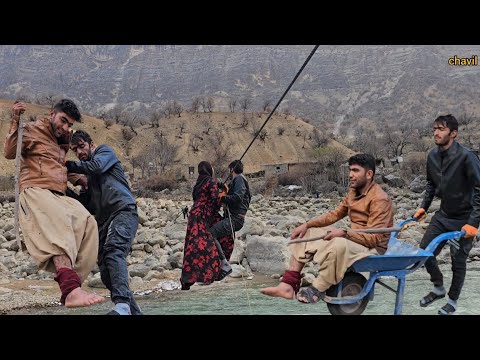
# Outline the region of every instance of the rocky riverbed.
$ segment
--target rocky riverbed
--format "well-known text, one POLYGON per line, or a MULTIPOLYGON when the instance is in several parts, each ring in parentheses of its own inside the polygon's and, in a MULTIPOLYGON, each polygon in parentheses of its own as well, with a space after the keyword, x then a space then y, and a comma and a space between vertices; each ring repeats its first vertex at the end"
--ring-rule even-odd
MULTIPOLYGON (((231 258, 233 265, 233 271, 230 278, 249 278, 256 272, 276 278, 280 277, 288 263, 287 239, 293 228, 309 219, 334 209, 343 198, 334 192, 317 198, 294 193, 273 197, 253 196, 250 209, 247 215, 245 225, 236 235, 235 248, 231 258)), ((184 239, 186 228, 186 221, 181 214, 182 207, 191 205, 191 201, 168 199, 137 198, 140 225, 130 254, 127 259, 132 288, 139 294, 146 291, 156 291, 164 284, 168 287, 176 287, 171 280, 178 280, 182 264, 184 239)), ((0 313, 8 313, 15 309, 30 307, 56 305, 60 295, 57 285, 53 280, 53 274, 39 270, 33 260, 26 251, 20 251, 15 237, 14 222, 14 203, 7 200, 0 204, 0 313)), ((395 223, 411 216, 421 203, 422 194, 385 186, 395 204, 395 223)), ((426 221, 415 225, 402 232, 399 238, 417 246, 434 211, 440 207, 437 199, 432 205, 426 221)), ((108 294, 100 279, 100 275, 96 266, 83 285, 102 295, 108 294)), ((305 269, 304 282, 309 283, 317 275, 318 265, 309 264, 305 269)), ((469 262, 480 260, 480 249, 477 242, 470 254, 469 262)), ((449 251, 447 245, 439 257, 440 263, 449 262, 449 251)), ((336 225, 345 228, 349 226, 348 219, 344 219, 336 225)))

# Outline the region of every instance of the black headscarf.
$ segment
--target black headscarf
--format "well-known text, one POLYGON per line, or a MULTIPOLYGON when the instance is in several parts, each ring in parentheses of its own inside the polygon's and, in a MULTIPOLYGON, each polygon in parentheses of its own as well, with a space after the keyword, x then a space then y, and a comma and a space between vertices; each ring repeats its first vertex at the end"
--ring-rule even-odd
POLYGON ((200 194, 201 187, 210 179, 212 178, 213 174, 213 168, 211 164, 209 162, 205 161, 201 161, 198 165, 198 172, 199 176, 198 177, 195 185, 192 192, 192 196, 194 201, 197 199, 200 194))

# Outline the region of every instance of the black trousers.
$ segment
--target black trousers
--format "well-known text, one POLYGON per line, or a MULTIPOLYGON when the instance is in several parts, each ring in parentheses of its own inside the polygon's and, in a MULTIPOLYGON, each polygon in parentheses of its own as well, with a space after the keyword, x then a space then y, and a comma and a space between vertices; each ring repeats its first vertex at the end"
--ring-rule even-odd
MULTIPOLYGON (((466 273, 466 263, 469 253, 473 246, 473 237, 469 238, 461 238, 459 241, 461 249, 457 250, 452 246, 450 248, 452 271, 453 275, 451 285, 448 294, 449 298, 456 301, 459 297, 463 286, 466 273)), ((437 236, 443 233, 453 231, 460 231, 462 227, 466 224, 468 219, 449 219, 438 210, 433 217, 420 243, 420 247, 425 249, 432 240, 437 236)), ((447 242, 444 242, 438 246, 434 252, 435 256, 428 259, 425 264, 425 268, 430 275, 430 279, 435 287, 443 286, 443 276, 438 266, 436 258, 447 242)))
POLYGON ((209 230, 213 237, 217 239, 217 240, 225 236, 232 236, 232 227, 234 232, 238 231, 243 227, 245 219, 244 217, 236 214, 231 214, 230 218, 227 213, 224 218, 224 219, 212 226, 209 230), (231 216, 231 222, 229 221, 231 216))

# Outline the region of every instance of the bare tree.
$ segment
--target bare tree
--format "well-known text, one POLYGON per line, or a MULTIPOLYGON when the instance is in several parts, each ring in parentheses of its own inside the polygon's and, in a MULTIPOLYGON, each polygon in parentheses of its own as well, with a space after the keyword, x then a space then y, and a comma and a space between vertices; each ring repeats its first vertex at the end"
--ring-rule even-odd
POLYGON ((459 132, 459 137, 467 146, 471 147, 475 145, 477 141, 478 137, 476 133, 472 131, 474 124, 478 123, 478 120, 474 113, 468 114, 465 112, 459 117, 458 122, 461 127, 461 132, 459 132))
POLYGON ((384 138, 385 142, 385 146, 389 154, 395 157, 403 156, 404 152, 405 146, 411 143, 411 138, 412 126, 409 124, 404 124, 400 126, 394 126, 390 124, 385 124, 383 128, 384 138))
POLYGON ((171 118, 169 117, 175 113, 174 110, 173 102, 170 102, 169 100, 163 109, 164 114, 166 118, 171 118))
POLYGON ((271 110, 271 100, 265 100, 262 107, 264 112, 270 112, 271 110))
POLYGON ((202 107, 203 112, 207 112, 207 98, 205 96, 201 96, 203 97, 200 97, 200 104, 202 107))
POLYGON ((182 122, 179 124, 180 134, 179 133, 180 137, 183 133, 186 127, 186 126, 185 122, 182 122))
POLYGON ((259 134, 260 141, 261 139, 264 143, 266 139, 266 138, 268 135, 268 134, 267 130, 263 129, 259 134))
MULTIPOLYGON (((150 152, 146 151, 142 151, 141 153, 136 156, 132 157, 131 161, 133 172, 135 172, 135 168, 140 168, 141 172, 141 177, 145 179, 145 175, 146 171, 148 174, 148 171, 150 160, 152 156, 150 152)), ((147 175, 150 176, 150 174, 147 175)))
POLYGON ((160 121, 163 116, 163 114, 162 110, 154 110, 150 115, 149 120, 150 118, 150 126, 153 128, 159 128, 160 124, 160 121))
POLYGON ((252 121, 251 122, 251 134, 255 137, 259 134, 260 128, 261 126, 257 123, 258 122, 254 120, 252 121))
POLYGON ((283 127, 278 127, 277 130, 278 135, 281 136, 284 134, 285 130, 285 128, 283 127))
POLYGON ((45 95, 45 102, 50 108, 52 110, 54 106, 57 102, 59 99, 60 98, 56 95, 51 93, 49 93, 45 95))
POLYGON ((111 119, 105 119, 104 121, 106 129, 110 129, 110 128, 114 123, 115 122, 111 119))
POLYGON ((244 113, 242 117, 242 121, 240 125, 241 128, 246 129, 247 129, 248 126, 250 122, 250 120, 246 114, 244 113))
POLYGON ((140 125, 139 120, 137 115, 132 112, 128 111, 124 111, 121 116, 121 118, 120 122, 123 126, 128 127, 129 127, 132 132, 136 135, 138 135, 135 129, 137 127, 140 125))
POLYGON ((231 159, 228 158, 229 150, 233 144, 231 141, 226 140, 223 132, 219 130, 215 130, 212 134, 212 136, 207 139, 209 146, 213 151, 213 159, 210 161, 213 167, 218 170, 218 176, 222 176, 221 170, 226 168, 231 159))
POLYGON ((229 99, 229 108, 232 113, 236 112, 235 111, 235 108, 237 104, 237 102, 236 98, 233 98, 229 99))
POLYGON ((159 165, 163 173, 166 167, 174 163, 176 157, 178 153, 179 146, 169 143, 165 137, 159 136, 157 141, 153 144, 151 152, 155 155, 155 163, 159 165))
POLYGON ((194 113, 198 113, 199 107, 200 109, 201 99, 199 97, 195 97, 192 102, 191 107, 191 111, 194 113))
POLYGON ((372 154, 377 160, 385 155, 385 139, 382 138, 378 131, 376 127, 357 126, 353 134, 354 138, 349 146, 354 150, 360 152, 372 154))
POLYGON ((327 174, 328 179, 336 182, 337 183, 342 183, 342 170, 341 165, 345 163, 347 156, 344 150, 334 147, 324 147, 322 148, 318 148, 314 150, 314 156, 317 162, 318 168, 323 172, 327 174))
POLYGON ((244 113, 248 110, 251 104, 251 99, 247 98, 244 98, 240 100, 240 106, 244 113))
POLYGON ((212 97, 208 97, 208 99, 206 101, 206 108, 210 113, 213 112, 214 104, 214 99, 212 97))
POLYGON ((119 104, 116 105, 105 113, 105 117, 114 120, 116 124, 120 123, 120 120, 122 116, 122 114, 124 110, 123 106, 119 104))
POLYGON ((321 147, 327 145, 330 137, 325 131, 321 132, 317 129, 314 129, 313 132, 313 136, 312 136, 314 144, 314 147, 321 147))
POLYGON ((173 113, 178 115, 178 117, 181 117, 181 113, 184 111, 184 107, 179 103, 177 101, 173 101, 172 105, 173 113))
POLYGON ((211 125, 209 121, 204 120, 202 123, 202 127, 203 129, 202 133, 206 134, 204 135, 209 135, 209 133, 211 129, 211 125))
POLYGON ((200 142, 200 138, 196 135, 192 135, 190 138, 189 144, 189 148, 191 148, 194 152, 198 152, 199 150, 200 142))

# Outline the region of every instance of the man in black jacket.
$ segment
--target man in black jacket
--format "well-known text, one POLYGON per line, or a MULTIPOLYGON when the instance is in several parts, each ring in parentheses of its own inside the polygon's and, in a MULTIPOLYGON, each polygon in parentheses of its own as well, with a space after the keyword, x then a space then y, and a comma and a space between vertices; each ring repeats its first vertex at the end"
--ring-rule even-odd
MULTIPOLYGON (((458 249, 450 245, 453 277, 448 294, 448 302, 437 312, 442 315, 453 314, 457 308, 457 302, 464 282, 466 271, 466 261, 473 244, 474 237, 477 233, 480 220, 480 161, 477 155, 454 140, 458 132, 458 121, 451 115, 445 115, 437 118, 434 122, 434 140, 437 147, 429 153, 427 161, 427 188, 421 207, 414 216, 419 219, 424 219, 435 195, 441 199, 440 209, 434 215, 422 239, 420 247, 425 249, 434 238, 442 233, 461 230, 466 232, 465 236, 460 239, 458 249)), ((446 293, 443 283, 443 276, 438 266, 436 258, 445 244, 437 247, 434 256, 426 261, 425 266, 430 276, 434 286, 433 290, 420 300, 420 306, 424 307, 441 298, 445 297, 446 293)))
POLYGON ((233 235, 232 232, 236 232, 243 227, 245 220, 245 216, 250 204, 251 196, 247 179, 243 174, 243 163, 239 160, 235 160, 229 164, 229 169, 232 179, 227 194, 221 198, 221 202, 226 205, 225 208, 224 219, 213 226, 209 229, 215 240, 219 254, 222 260, 222 265, 220 275, 217 280, 221 280, 232 272, 231 267, 224 255, 218 240, 224 236, 233 235))
POLYGON ((94 214, 98 224, 99 238, 98 263, 102 281, 110 291, 112 300, 115 304, 114 309, 107 314, 114 315, 140 315, 141 311, 137 304, 129 287, 128 280, 128 272, 126 258, 130 251, 138 226, 138 217, 136 204, 125 176, 124 169, 112 148, 107 145, 96 146, 87 132, 83 131, 77 131, 72 135, 71 146, 72 150, 80 161, 66 161, 68 173, 87 174, 86 192, 87 200, 86 206, 89 211, 94 214))

